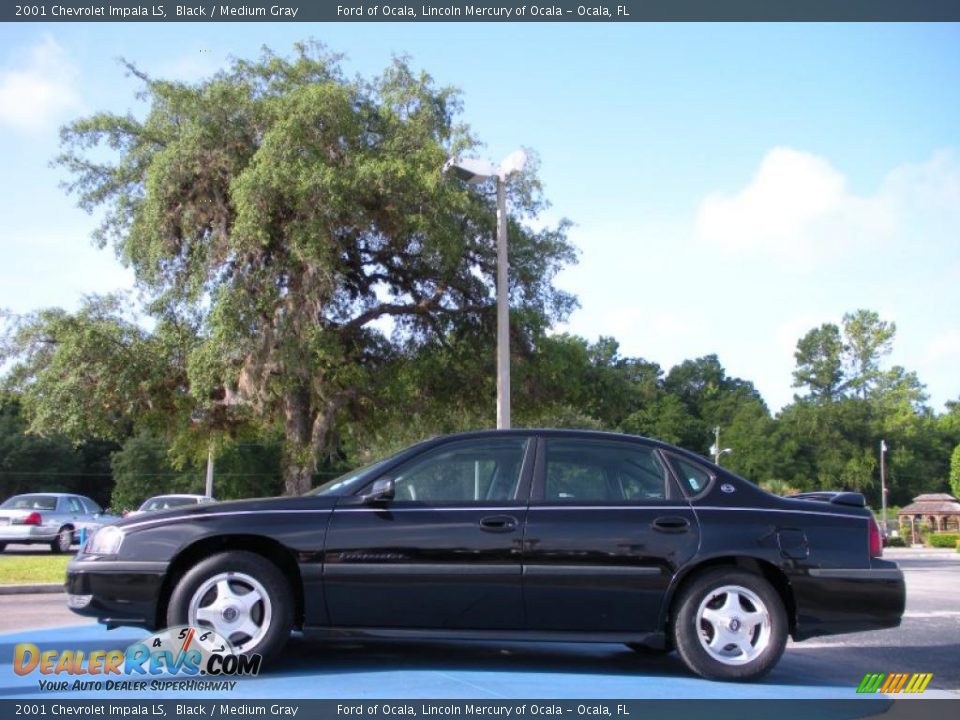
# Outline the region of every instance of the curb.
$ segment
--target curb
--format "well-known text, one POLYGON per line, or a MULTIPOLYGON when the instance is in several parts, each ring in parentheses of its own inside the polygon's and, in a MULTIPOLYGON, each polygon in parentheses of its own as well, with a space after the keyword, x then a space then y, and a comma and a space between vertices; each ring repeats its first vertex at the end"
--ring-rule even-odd
POLYGON ((52 594, 65 592, 63 583, 46 583, 44 584, 8 584, 0 585, 0 595, 44 594, 52 594))

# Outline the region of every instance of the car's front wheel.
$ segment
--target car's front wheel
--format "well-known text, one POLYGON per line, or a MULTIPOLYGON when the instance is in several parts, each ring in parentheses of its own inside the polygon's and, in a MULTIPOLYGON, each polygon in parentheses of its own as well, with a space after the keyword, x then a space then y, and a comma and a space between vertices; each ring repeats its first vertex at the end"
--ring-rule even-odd
POLYGON ((289 600, 292 594, 286 577, 273 563, 260 555, 243 551, 229 551, 210 556, 196 565, 181 578, 175 587, 168 606, 167 620, 168 626, 183 625, 212 629, 231 642, 236 653, 245 655, 260 654, 266 659, 275 656, 287 642, 292 628, 293 614, 289 600))
POLYGON ((787 615, 777 591, 762 577, 749 572, 715 569, 694 579, 682 592, 678 599, 673 627, 674 645, 685 664, 694 672, 706 678, 721 680, 755 680, 769 672, 779 660, 784 650, 788 631, 787 615))

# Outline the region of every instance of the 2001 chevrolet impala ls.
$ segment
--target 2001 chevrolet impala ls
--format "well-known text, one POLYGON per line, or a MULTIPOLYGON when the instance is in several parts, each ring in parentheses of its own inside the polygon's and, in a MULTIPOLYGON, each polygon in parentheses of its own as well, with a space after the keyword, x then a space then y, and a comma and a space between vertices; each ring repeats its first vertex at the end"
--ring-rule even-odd
POLYGON ((596 432, 513 430, 470 433, 433 439, 319 487, 305 496, 237 501, 127 519, 97 531, 67 569, 68 606, 110 626, 131 625, 151 629, 184 624, 212 629, 232 642, 235 653, 277 655, 295 627, 338 637, 412 637, 621 642, 639 651, 677 651, 690 670, 708 678, 749 680, 765 675, 780 659, 788 634, 795 639, 899 626, 905 603, 904 579, 896 564, 881 559, 881 536, 861 494, 839 492, 779 498, 687 451, 650 439, 596 432))

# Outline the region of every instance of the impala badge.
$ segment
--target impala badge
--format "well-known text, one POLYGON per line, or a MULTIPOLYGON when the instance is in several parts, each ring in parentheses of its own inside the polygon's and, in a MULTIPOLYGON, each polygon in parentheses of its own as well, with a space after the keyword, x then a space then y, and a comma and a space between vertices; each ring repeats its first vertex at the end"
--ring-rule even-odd
POLYGON ((730 494, 735 491, 735 487, 732 484, 727 483, 720 485, 720 489, 723 493, 730 494))

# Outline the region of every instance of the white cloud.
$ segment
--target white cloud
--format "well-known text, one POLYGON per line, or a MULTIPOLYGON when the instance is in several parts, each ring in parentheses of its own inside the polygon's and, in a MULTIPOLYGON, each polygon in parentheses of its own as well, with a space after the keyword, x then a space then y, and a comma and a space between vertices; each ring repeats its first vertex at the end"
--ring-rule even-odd
MULTIPOLYGON (((769 255, 804 266, 811 266, 824 259, 852 249, 867 247, 890 240, 897 232, 903 202, 917 187, 916 178, 907 173, 902 178, 897 172, 891 173, 880 192, 874 196, 858 196, 848 190, 846 178, 825 159, 804 151, 778 146, 767 153, 749 184, 733 194, 716 193, 707 196, 700 205, 696 224, 698 239, 726 251, 769 255)), ((938 179, 920 171, 924 181, 937 183, 938 179)))
POLYGON ((57 121, 64 113, 79 106, 79 99, 74 89, 79 73, 75 66, 71 64, 64 49, 49 35, 45 35, 42 41, 25 52, 25 59, 19 66, 0 69, 0 124, 23 130, 30 130, 45 126, 57 121))

